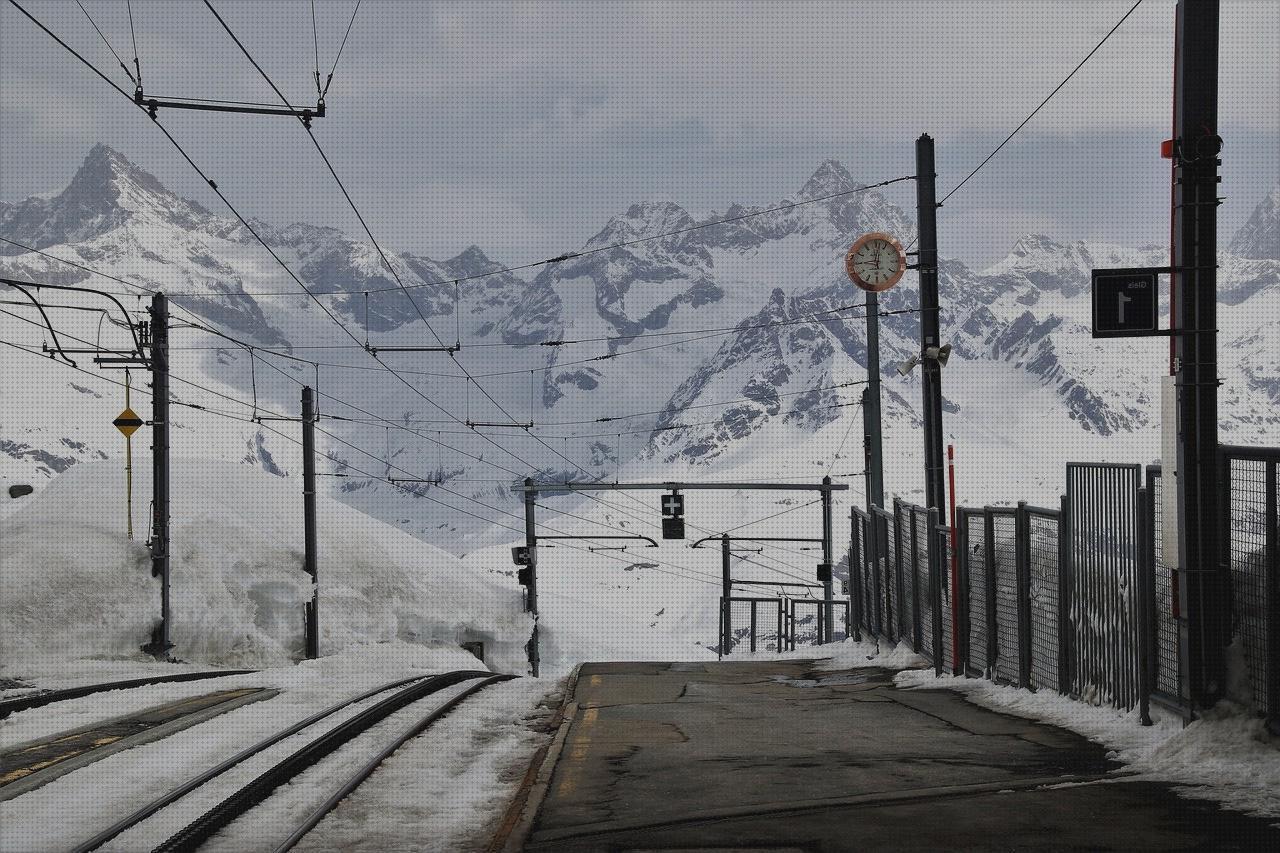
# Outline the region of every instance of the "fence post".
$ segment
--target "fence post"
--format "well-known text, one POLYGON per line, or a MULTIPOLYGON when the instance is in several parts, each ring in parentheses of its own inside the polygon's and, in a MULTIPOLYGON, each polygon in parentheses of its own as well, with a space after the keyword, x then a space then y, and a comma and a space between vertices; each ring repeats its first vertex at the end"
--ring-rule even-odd
POLYGON ((1016 573, 1019 658, 1019 688, 1031 688, 1031 665, 1032 659, 1030 603, 1030 517, 1025 501, 1018 501, 1015 517, 1015 569, 1016 573))
POLYGON ((777 632, 775 636, 775 651, 779 653, 785 651, 784 640, 784 613, 785 599, 779 595, 777 603, 777 632))
POLYGON ((720 599, 720 606, 718 610, 718 635, 717 652, 718 660, 723 658, 725 651, 725 639, 723 627, 724 625, 724 614, 726 603, 723 595, 720 599))
POLYGON ((994 546, 994 515, 990 506, 984 508, 984 536, 985 580, 987 591, 987 646, 986 677, 991 680, 995 680, 996 667, 999 651, 1000 634, 997 619, 997 587, 994 546))
POLYGON ((1058 664, 1058 692, 1064 696, 1070 694, 1072 682, 1071 671, 1073 627, 1071 623, 1071 602, 1074 595, 1073 583, 1074 579, 1071 561, 1071 535, 1068 497, 1063 494, 1060 498, 1060 509, 1058 539, 1058 588, 1059 592, 1058 609, 1058 635, 1057 642, 1058 664))
POLYGON ((757 650, 757 601, 753 598, 750 603, 751 612, 750 613, 750 651, 754 654, 757 650))
POLYGON ((911 557, 912 587, 912 629, 914 649, 919 654, 923 644, 923 627, 920 623, 920 600, 919 547, 915 515, 916 511, 915 507, 910 507, 907 512, 910 523, 911 557))
POLYGON ((850 615, 852 622, 852 630, 846 633, 856 641, 861 641, 862 597, 862 577, 865 561, 865 536, 860 537, 858 527, 858 517, 855 510, 850 508, 850 546, 848 564, 850 615), (864 559, 858 560, 858 545, 862 539, 864 559))
POLYGON ((931 645, 934 653, 935 675, 940 677, 946 667, 945 661, 949 650, 943 649, 942 574, 945 569, 939 532, 940 514, 936 507, 929 507, 926 512, 926 528, 927 566, 929 579, 928 590, 931 604, 932 622, 930 629, 933 637, 931 645))
MULTIPOLYGON (((1267 687, 1266 728, 1273 734, 1280 734, 1280 512, 1278 505, 1277 476, 1280 462, 1266 462, 1266 477, 1265 518, 1266 522, 1264 584, 1265 600, 1267 604, 1267 638, 1265 651, 1266 657, 1267 687)), ((1224 541, 1229 548, 1229 536, 1224 541)), ((1229 502, 1222 505, 1229 508, 1229 502)))
POLYGON ((1137 494, 1138 517, 1137 522, 1137 579, 1136 589, 1138 601, 1137 624, 1137 643, 1139 678, 1138 686, 1140 721, 1143 726, 1153 725, 1150 715, 1150 697, 1153 689, 1152 650, 1155 635, 1153 618, 1155 589, 1154 568, 1154 543, 1152 519, 1148 512, 1148 491, 1144 488, 1139 488, 1137 494))
POLYGON ((881 548, 879 528, 880 520, 873 507, 870 516, 871 520, 868 526, 868 545, 867 558, 869 562, 868 576, 871 584, 871 612, 866 614, 869 632, 877 637, 884 636, 882 581, 880 552, 881 548))
POLYGON ((968 513, 964 508, 957 508, 957 526, 955 530, 955 540, 951 544, 957 563, 957 587, 952 594, 957 596, 958 619, 956 629, 958 633, 957 644, 959 652, 957 664, 960 674, 968 676, 970 651, 969 646, 970 622, 970 588, 969 577, 970 565, 968 545, 968 513))

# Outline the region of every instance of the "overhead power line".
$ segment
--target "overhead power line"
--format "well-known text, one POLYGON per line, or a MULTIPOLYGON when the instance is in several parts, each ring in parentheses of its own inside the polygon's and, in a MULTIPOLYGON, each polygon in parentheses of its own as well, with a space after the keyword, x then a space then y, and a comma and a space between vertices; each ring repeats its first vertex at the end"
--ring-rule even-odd
MULTIPOLYGON (((369 480, 387 484, 400 491, 442 506, 454 512, 515 533, 523 534, 523 529, 489 519, 383 477, 363 470, 349 463, 343 463, 344 467, 369 480)), ((301 446, 300 440, 271 426, 229 413, 185 401, 171 396, 170 404, 224 419, 253 425, 294 445, 301 446)), ((702 580, 713 576, 708 573, 647 557, 645 561, 657 563, 653 571, 714 587, 720 587, 719 581, 702 580), (659 566, 667 566, 666 571, 659 566)), ((570 544, 558 543, 558 547, 585 553, 593 553, 616 562, 631 563, 628 559, 570 544)), ((64 365, 82 374, 124 388, 123 382, 83 368, 64 365)), ((520 520, 518 515, 447 489, 443 489, 508 517, 520 520)), ((42 353, 0 338, 0 344, 31 355, 39 357, 42 353)), ((585 541, 599 545, 601 540, 596 540, 588 534, 580 537, 585 541)), ((544 524, 550 532, 562 534, 566 532, 544 524)), ((145 395, 151 394, 148 390, 135 388, 133 392, 145 395)))
MULTIPOLYGON (((238 210, 218 187, 217 183, 212 180, 194 161, 187 151, 183 148, 166 128, 152 115, 153 122, 161 131, 169 142, 176 148, 179 153, 197 173, 201 178, 207 182, 212 190, 236 217, 246 229, 267 251, 312 301, 316 303, 335 324, 357 344, 360 343, 339 319, 322 303, 317 299, 317 295, 313 293, 301 281, 293 271, 263 239, 257 231, 238 210)), ((100 78, 124 97, 128 98, 134 104, 134 99, 130 98, 128 94, 108 78, 91 63, 45 26, 33 16, 15 0, 10 0, 10 3, 56 42, 92 71, 100 78)), ((399 381, 435 408, 445 411, 393 369, 386 365, 379 362, 382 367, 399 381)), ((535 436, 536 440, 545 448, 553 454, 576 468, 584 474, 590 477, 590 472, 540 439, 535 436)), ((838 195, 846 195, 856 192, 871 189, 875 186, 881 186, 911 178, 900 178, 880 184, 834 194, 828 197, 834 197, 838 195)), ((798 206, 801 203, 812 203, 824 199, 817 198, 805 200, 799 203, 790 203, 772 210, 783 210, 798 206)), ((587 252, 587 254, 644 241, 641 240, 628 241, 613 247, 598 247, 587 252)), ((484 392, 486 397, 500 410, 510 418, 510 413, 506 413, 501 404, 485 391, 484 392)), ((709 227, 719 223, 704 223, 699 226, 694 226, 684 229, 679 229, 677 233, 682 233, 686 231, 695 230, 700 227, 709 227)), ((488 439, 493 445, 503 452, 516 458, 515 454, 496 442, 488 439)), ((317 147, 331 172, 333 172, 332 166, 324 155, 323 151, 316 142, 317 147)), ((293 113, 297 113, 277 89, 277 93, 293 113)), ((553 262, 568 259, 564 257, 557 257, 541 263, 553 262)), ((606 506, 612 506, 602 499, 589 496, 606 506)), ((473 276, 476 278, 485 277, 496 274, 495 270, 480 276, 473 276)), ((388 267, 395 276, 395 268, 388 263, 388 267)), ((758 215, 771 211, 756 211, 753 215, 758 215)), ((656 238, 661 235, 651 235, 648 239, 656 238)), ((615 507, 611 507, 616 511, 622 511, 615 507)), ((465 367, 458 365, 465 372, 465 367)), ((335 180, 339 177, 334 173, 335 180)), ((346 194, 345 187, 343 187, 344 194, 346 194)), ((401 281, 401 288, 405 287, 401 281)), ((521 459, 522 465, 525 461, 521 459)))
POLYGON ((954 195, 1007 145, 1074 76, 1097 52, 1141 4, 1144 0, 1137 0, 1130 8, 1061 82, 1009 133, 1007 137, 949 192, 939 202, 940 207, 954 195))

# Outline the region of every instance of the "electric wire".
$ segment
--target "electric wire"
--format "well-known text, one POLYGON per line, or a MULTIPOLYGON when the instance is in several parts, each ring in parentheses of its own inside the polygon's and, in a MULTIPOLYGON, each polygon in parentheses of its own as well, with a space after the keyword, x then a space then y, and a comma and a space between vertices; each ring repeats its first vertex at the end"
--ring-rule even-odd
POLYGON ((114 57, 130 81, 136 86, 137 82, 133 74, 128 68, 121 57, 110 43, 106 36, 96 23, 86 8, 80 0, 76 0, 76 2, 93 28, 98 34, 103 42, 114 57))
MULTIPOLYGON (((301 120, 302 126, 362 226, 383 263, 439 345, 443 347, 444 343, 416 302, 385 254, 369 226, 308 123, 301 120)), ((252 55, 213 6, 210 0, 203 0, 206 6, 246 58, 260 74, 284 105, 293 113, 301 117, 283 93, 252 55)), ((450 356, 458 367, 467 376, 470 383, 512 423, 517 422, 508 410, 482 385, 472 377, 455 353, 450 351, 450 356)), ((592 474, 584 467, 559 451, 535 434, 528 432, 542 447, 590 478, 592 474)), ((516 458, 505 446, 482 433, 478 433, 481 437, 500 450, 516 458)), ((586 495, 592 500, 609 507, 609 502, 597 496, 586 495)), ((636 503, 641 503, 634 496, 624 493, 624 497, 630 498, 636 503)))
MULTIPOLYGON (((198 166, 187 152, 165 127, 153 115, 152 120, 169 142, 177 149, 179 153, 197 173, 210 187, 219 198, 245 227, 248 232, 259 242, 286 272, 324 313, 345 333, 357 344, 361 343, 346 327, 301 281, 293 271, 283 260, 265 241, 261 236, 230 201, 223 192, 219 189, 217 184, 198 166)), ((100 78, 124 97, 128 98, 132 104, 133 99, 84 57, 32 15, 16 0, 10 0, 10 4, 17 8, 20 12, 54 40, 58 44, 71 54, 100 78)), ((444 412, 445 410, 425 395, 411 383, 398 374, 395 370, 384 364, 382 366, 398 380, 407 387, 434 407, 444 412)), ((539 443, 553 454, 576 468, 587 476, 591 476, 589 472, 583 467, 555 449, 540 438, 534 436, 539 443)), ((905 180, 911 180, 911 177, 907 177, 899 178, 866 187, 859 188, 830 195, 824 198, 829 198, 841 195, 847 195, 855 192, 868 190, 878 186, 883 186, 905 180)), ((676 233, 683 233, 705 227, 709 227, 714 224, 724 224, 730 221, 736 221, 736 219, 746 218, 745 214, 744 216, 731 218, 727 220, 723 220, 717 223, 705 223, 678 230, 666 236, 671 236, 676 233)), ((607 250, 611 248, 618 248, 653 238, 644 238, 631 241, 625 241, 620 244, 615 244, 609 247, 598 247, 582 253, 576 253, 576 256, 607 250)), ((821 198, 816 198, 802 201, 798 203, 790 203, 768 210, 754 212, 754 215, 760 215, 764 213, 794 208, 801 203, 811 203, 825 199, 821 198)), ((334 177, 338 180, 338 177, 332 166, 328 161, 318 143, 315 139, 309 128, 307 128, 308 135, 311 137, 322 157, 325 161, 334 177)), ((500 450, 513 456, 513 458, 518 458, 504 447, 481 433, 482 438, 483 437, 500 450)), ((485 395, 491 400, 498 409, 505 412, 502 406, 489 395, 487 391, 484 391, 485 395)), ((545 263, 554 262, 568 259, 564 257, 560 257, 528 266, 536 266, 545 263)), ((276 88, 276 92, 290 109, 291 111, 296 112, 280 92, 276 88)), ((602 499, 588 495, 592 499, 606 506, 613 506, 602 499)), ((387 265, 395 277, 395 269, 388 262, 387 265)), ((637 503, 641 503, 631 495, 623 495, 632 499, 637 503)), ((484 277, 495 273, 488 273, 483 276, 473 276, 477 278, 484 277)), ((206 3, 213 12, 212 6, 206 0, 206 3)), ((617 511, 622 512, 618 507, 612 507, 617 511)), ((403 283, 400 283, 401 288, 404 289, 403 283)), ((346 191, 344 186, 343 191, 345 196, 346 191)), ((461 364, 458 366, 465 371, 461 364)), ((347 195, 349 202, 351 196, 347 195)), ((276 87, 272 83, 273 90, 276 87)), ((506 415, 510 420, 510 414, 506 415)), ((141 76, 139 67, 139 78, 141 76)), ((358 209, 356 214, 359 216, 358 209)), ((655 238, 660 235, 654 235, 655 238)), ((430 323, 427 324, 430 329, 430 323)), ((218 14, 214 11, 215 16, 218 14)), ((370 236, 372 240, 371 232, 370 236)))

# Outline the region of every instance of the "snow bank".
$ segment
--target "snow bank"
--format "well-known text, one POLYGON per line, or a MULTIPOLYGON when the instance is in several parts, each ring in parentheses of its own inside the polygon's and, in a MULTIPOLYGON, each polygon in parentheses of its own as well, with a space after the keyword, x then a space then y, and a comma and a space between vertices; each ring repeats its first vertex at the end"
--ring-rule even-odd
MULTIPOLYGON (((0 521, 0 644, 4 674, 14 677, 46 671, 52 664, 78 658, 137 658, 159 613, 159 581, 151 577, 146 535, 149 470, 135 470, 135 542, 125 538, 123 474, 116 465, 80 463, 0 521)), ((300 656, 303 640, 302 606, 310 596, 310 581, 302 570, 302 500, 299 480, 272 476, 252 467, 175 459, 171 527, 173 639, 175 657, 204 664, 260 667, 285 663, 300 656)), ((484 641, 487 660, 497 668, 522 672, 530 621, 521 611, 520 589, 510 576, 464 565, 455 557, 321 495, 318 504, 321 649, 325 655, 354 644, 398 640, 427 645, 484 641)))
POLYGON ((1036 693, 983 680, 949 676, 938 678, 930 670, 900 672, 895 678, 897 685, 955 689, 980 705, 1071 729, 1111 749, 1111 755, 1139 777, 1178 784, 1185 795, 1218 801, 1231 808, 1266 817, 1280 819, 1280 739, 1268 734, 1260 718, 1232 702, 1221 702, 1217 708, 1184 728, 1178 718, 1163 713, 1158 707, 1151 708, 1154 726, 1142 727, 1136 710, 1128 712, 1105 706, 1089 705, 1047 690, 1036 693))

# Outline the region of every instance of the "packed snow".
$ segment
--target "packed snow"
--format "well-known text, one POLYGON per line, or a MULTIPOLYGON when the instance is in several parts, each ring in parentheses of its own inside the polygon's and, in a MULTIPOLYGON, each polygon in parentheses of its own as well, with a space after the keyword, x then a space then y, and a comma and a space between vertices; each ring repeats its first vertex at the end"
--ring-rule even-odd
MULTIPOLYGON (((3 676, 16 679, 56 679, 60 670, 80 659, 137 660, 159 614, 159 589, 143 542, 127 540, 123 522, 124 472, 104 463, 75 465, 0 521, 2 596, 0 600, 0 637, 4 645, 3 676)), ((173 464, 171 542, 172 655, 186 662, 231 667, 279 666, 302 657, 303 603, 311 598, 311 583, 302 568, 302 501, 300 480, 269 475, 250 467, 182 458, 173 464)), ((484 642, 486 659, 498 671, 522 672, 531 620, 523 611, 521 589, 508 573, 469 567, 451 555, 324 496, 317 498, 321 649, 326 655, 356 644, 396 641, 433 645, 484 642)), ((149 469, 134 470, 134 491, 149 494, 149 469)))

